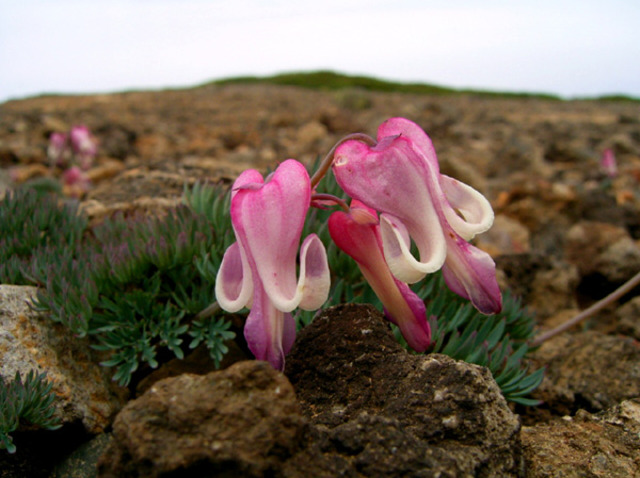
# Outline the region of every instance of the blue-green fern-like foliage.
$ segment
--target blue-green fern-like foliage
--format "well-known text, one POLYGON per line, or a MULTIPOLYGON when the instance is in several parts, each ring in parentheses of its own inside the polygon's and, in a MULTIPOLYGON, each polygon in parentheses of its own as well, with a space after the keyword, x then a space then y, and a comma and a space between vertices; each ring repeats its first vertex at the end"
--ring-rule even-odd
POLYGON ((27 425, 33 427, 54 430, 61 426, 53 415, 55 411, 54 404, 55 395, 51 392, 52 384, 46 380, 46 373, 38 374, 31 370, 27 374, 23 380, 18 371, 13 381, 7 382, 0 376, 0 449, 5 449, 10 453, 16 452, 16 447, 10 434, 17 430, 22 425, 27 425))
MULTIPOLYGON (((529 398, 530 393, 542 383, 544 369, 529 371, 527 356, 531 350, 528 344, 535 334, 535 319, 508 290, 503 293, 503 310, 498 314, 489 316, 481 314, 465 299, 450 291, 439 272, 429 275, 411 288, 425 301, 432 334, 432 344, 426 353, 441 353, 456 359, 488 367, 506 399, 519 404, 530 406, 539 404, 538 400, 529 398)), ((304 233, 316 232, 327 247, 328 260, 332 273, 332 285, 329 299, 325 307, 346 303, 370 303, 382 310, 382 304, 363 278, 354 261, 346 254, 339 250, 331 240, 327 227, 327 220, 332 211, 313 209, 309 214, 304 233)), ((330 172, 319 185, 318 191, 347 199, 330 172)), ((300 312, 296 315, 298 326, 302 327, 313 320, 314 314, 310 312, 300 312)), ((398 340, 408 348, 397 327, 391 325, 398 340)))
POLYGON ((123 385, 127 384, 142 361, 152 368, 158 367, 157 352, 161 349, 166 349, 181 360, 184 356, 185 339, 190 336, 200 338, 209 348, 210 354, 217 365, 227 349, 223 342, 236 336, 230 329, 230 322, 214 317, 195 320, 196 315, 214 301, 214 278, 210 268, 206 267, 208 257, 222 257, 228 229, 217 229, 207 218, 188 205, 184 205, 168 212, 164 217, 142 218, 114 218, 94 229, 76 263, 67 265, 69 274, 47 274, 46 288, 38 295, 37 306, 51 311, 55 319, 65 323, 79 336, 91 336, 97 349, 112 352, 103 365, 117 368, 113 378, 123 385))
POLYGON ((197 187, 185 194, 185 203, 161 216, 147 217, 112 217, 90 230, 86 218, 74 203, 66 202, 60 197, 25 189, 9 193, 0 203, 0 282, 39 286, 33 307, 49 313, 52 319, 65 325, 79 338, 87 338, 93 347, 109 354, 103 365, 115 367, 114 379, 122 385, 127 385, 142 363, 154 368, 158 366, 158 353, 164 349, 180 359, 188 348, 204 342, 217 366, 228 347, 223 343, 235 337, 223 315, 199 317, 199 313, 214 301, 215 267, 233 236, 230 225, 213 222, 198 208, 197 197, 212 198, 214 217, 228 217, 228 200, 223 186, 197 187))

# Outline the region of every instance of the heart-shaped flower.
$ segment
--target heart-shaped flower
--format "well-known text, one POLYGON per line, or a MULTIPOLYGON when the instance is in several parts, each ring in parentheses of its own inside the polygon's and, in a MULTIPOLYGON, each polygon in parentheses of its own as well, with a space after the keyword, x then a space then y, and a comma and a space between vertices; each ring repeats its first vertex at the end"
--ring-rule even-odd
POLYGON ((327 300, 330 286, 330 275, 324 245, 315 234, 308 235, 300 247, 300 264, 298 277, 296 260, 305 218, 310 205, 311 193, 309 176, 304 166, 295 160, 286 160, 265 180, 257 170, 245 170, 232 185, 231 218, 237 241, 227 249, 218 272, 216 283, 216 296, 219 304, 225 311, 234 312, 246 307, 251 308, 243 333, 250 349, 257 359, 269 361, 278 370, 284 369, 284 358, 292 346, 295 335, 295 322, 291 313, 297 306, 305 310, 316 310, 327 300))

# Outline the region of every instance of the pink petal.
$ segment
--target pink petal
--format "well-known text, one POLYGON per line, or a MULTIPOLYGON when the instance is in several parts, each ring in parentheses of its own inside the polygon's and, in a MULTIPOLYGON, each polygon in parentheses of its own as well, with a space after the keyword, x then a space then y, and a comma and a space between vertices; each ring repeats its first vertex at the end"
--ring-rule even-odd
POLYGON ((605 173, 611 178, 615 178, 618 174, 617 163, 614 153, 612 149, 605 149, 602 156, 601 161, 601 166, 605 173))
POLYGON ((73 151, 80 156, 81 161, 88 166, 97 152, 97 143, 86 126, 75 126, 71 128, 70 136, 70 140, 73 151))
POLYGON ((467 241, 471 239, 477 234, 484 232, 492 226, 494 218, 493 210, 488 200, 479 192, 467 185, 455 179, 442 174, 440 177, 440 184, 446 200, 442 201, 443 211, 447 221, 457 234, 463 237, 467 241), (458 212, 463 216, 461 218, 458 212))
POLYGON ((267 294, 278 309, 289 312, 297 306, 301 299, 296 278, 296 258, 301 234, 311 195, 309 177, 304 165, 294 160, 287 160, 280 165, 266 183, 261 186, 255 173, 244 172, 234 185, 235 194, 232 199, 231 208, 232 220, 236 234, 264 287, 267 294))
POLYGON ((328 264, 326 251, 324 245, 316 234, 311 234, 304 241, 300 250, 300 274, 298 284, 298 288, 301 292, 301 300, 298 306, 304 310, 314 310, 320 308, 327 300, 330 290, 330 270, 328 264))
POLYGON ((244 336, 249 348, 254 355, 256 359, 267 361, 277 370, 284 371, 285 356, 291 348, 295 339, 295 321, 290 313, 283 312, 275 308, 264 290, 259 285, 254 292, 253 306, 244 326, 244 336))
POLYGON ((459 294, 470 299, 479 310, 488 314, 501 309, 501 297, 495 276, 495 265, 489 256, 464 242, 489 228, 493 221, 493 211, 487 199, 472 188, 456 180, 440 174, 436 154, 430 139, 418 125, 402 118, 392 118, 381 125, 378 131, 378 144, 372 147, 356 141, 347 141, 337 148, 335 154, 334 173, 338 182, 348 194, 381 212, 381 229, 385 258, 395 276, 404 282, 414 282, 445 264, 443 272, 449 286, 459 294), (403 235, 403 225, 418 248, 420 259, 416 260, 411 254, 403 235))
POLYGON ((420 263, 412 254, 410 250, 410 241, 408 240, 406 228, 398 219, 388 214, 381 214, 380 219, 380 232, 383 245, 384 256, 389 267, 394 276, 404 283, 414 283, 419 281, 424 278, 427 272, 434 272, 441 267, 445 259, 444 250, 438 250, 441 254, 433 257, 432 260, 426 263, 420 263))
POLYGON ((440 203, 447 219, 455 231, 467 241, 476 235, 489 229, 493 222, 493 211, 490 204, 484 196, 469 186, 445 175, 440 175, 437 156, 431 140, 425 132, 416 124, 404 118, 391 118, 382 124, 378 130, 378 139, 381 140, 386 137, 400 136, 409 140, 415 155, 420 157, 427 164, 434 180, 429 186, 433 200, 440 203), (462 213, 464 217, 463 219, 456 213, 456 209, 462 213))
POLYGON ((439 165, 435 149, 431 140, 424 130, 417 124, 405 118, 397 117, 389 119, 380 125, 377 134, 378 141, 381 141, 384 137, 403 136, 409 139, 413 143, 415 151, 419 151, 422 157, 428 164, 435 174, 439 174, 439 165))
POLYGON ((345 252, 359 264, 370 264, 379 263, 384 260, 380 249, 376 229, 378 225, 377 218, 374 210, 363 205, 354 206, 355 200, 352 203, 351 213, 349 214, 343 211, 336 211, 329 217, 328 228, 331 236, 338 248, 345 252))
POLYGON ((448 287, 458 295, 471 301, 474 306, 481 312, 485 314, 492 314, 500 312, 502 308, 502 297, 497 281, 494 261, 487 253, 471 245, 452 232, 448 239, 448 252, 447 259, 443 268, 443 276, 448 287))
POLYGON ((416 351, 424 351, 430 343, 430 331, 426 318, 426 311, 423 303, 407 285, 394 278, 383 256, 382 247, 377 225, 365 222, 358 222, 358 209, 367 209, 369 214, 376 212, 364 206, 359 206, 355 200, 356 206, 351 209, 355 213, 350 214, 340 211, 333 213, 329 219, 329 231, 332 238, 338 247, 349 255, 356 261, 364 276, 384 306, 388 318, 399 327, 408 344, 416 351))
POLYGON ((235 181, 232 188, 232 199, 237 195, 238 191, 247 189, 252 190, 257 190, 261 188, 264 183, 264 179, 262 175, 259 171, 253 169, 249 169, 242 172, 235 181))
POLYGON ((423 300, 415 293, 410 289, 408 285, 394 278, 395 284, 402 299, 402 302, 399 298, 388 304, 383 304, 385 309, 385 315, 394 323, 399 327, 402 334, 410 347, 417 352, 423 352, 428 348, 431 342, 431 333, 426 314, 426 308, 423 300))
POLYGON ((249 266, 238 242, 235 242, 227 249, 225 253, 217 274, 215 288, 216 299, 221 308, 229 312, 236 312, 249 304, 253 291, 253 284, 249 266))
POLYGON ((333 170, 337 181, 347 194, 374 209, 392 216, 399 222, 403 224, 418 248, 420 260, 411 261, 403 251, 403 247, 395 231, 387 230, 382 234, 386 249, 395 252, 390 259, 392 263, 398 258, 403 258, 410 262, 415 270, 415 275, 402 275, 401 280, 411 282, 427 273, 433 272, 442 266, 446 253, 446 244, 436 209, 430 193, 437 183, 437 171, 433 170, 431 163, 415 153, 407 137, 386 137, 373 148, 358 141, 347 141, 336 149, 333 170))

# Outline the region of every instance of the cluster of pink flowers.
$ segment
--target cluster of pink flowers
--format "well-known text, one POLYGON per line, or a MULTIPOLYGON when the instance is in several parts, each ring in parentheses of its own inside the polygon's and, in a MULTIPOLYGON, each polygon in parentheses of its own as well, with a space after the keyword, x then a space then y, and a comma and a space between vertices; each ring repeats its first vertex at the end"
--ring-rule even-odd
POLYGON ((66 133, 55 132, 51 134, 47 151, 48 158, 52 166, 56 166, 64 169, 63 176, 63 184, 70 190, 72 195, 81 195, 89 189, 90 181, 86 171, 90 168, 97 153, 97 143, 87 127, 81 125, 79 126, 73 126, 68 134, 66 133))
MULTIPOLYGON (((473 237, 491 227, 494 215, 489 201, 471 187, 440 173, 435 150, 429 137, 418 125, 404 118, 392 118, 379 127, 377 141, 361 135, 342 141, 328 157, 339 185, 352 199, 350 207, 336 198, 334 203, 344 207, 331 215, 328 224, 330 235, 338 247, 353 258, 384 306, 386 318, 398 326, 410 347, 420 352, 428 348, 431 337, 424 302, 407 286, 440 269, 450 290, 471 301, 481 313, 490 314, 501 311, 502 300, 495 273, 495 264, 489 255, 469 243, 473 237), (412 241, 418 251, 417 259, 411 252, 412 241)), ((244 330, 247 343, 257 359, 269 361, 276 369, 283 369, 285 357, 295 340, 295 323, 291 313, 297 307, 307 310, 319 309, 327 299, 330 287, 330 274, 324 245, 315 234, 309 235, 298 249, 308 207, 327 202, 327 195, 315 195, 316 175, 312 181, 302 163, 289 158, 265 179, 257 170, 246 170, 235 182, 232 189, 231 218, 237 241, 225 253, 216 281, 216 297, 221 308, 233 312, 245 307, 251 308, 244 330)))

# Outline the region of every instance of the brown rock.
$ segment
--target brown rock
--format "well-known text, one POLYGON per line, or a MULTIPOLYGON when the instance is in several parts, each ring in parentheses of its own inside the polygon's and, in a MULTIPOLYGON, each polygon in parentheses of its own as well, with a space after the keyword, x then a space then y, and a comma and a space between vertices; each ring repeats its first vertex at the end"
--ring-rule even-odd
MULTIPOLYGON (((357 105, 332 92, 284 86, 256 85, 210 85, 182 90, 119 93, 110 95, 44 96, 0 104, 0 166, 44 175, 48 138, 52 130, 67 130, 71 124, 87 124, 100 142, 99 158, 113 157, 122 161, 126 171, 101 170, 84 208, 91 212, 93 224, 112 212, 160 214, 178 201, 184 186, 206 178, 233 180, 244 168, 273 169, 277 162, 292 156, 307 163, 324 154, 342 136, 356 131, 374 135, 379 124, 391 116, 405 116, 423 126, 434 142, 444 171, 486 193, 499 213, 515 220, 529 231, 530 253, 508 255, 505 262, 498 258, 506 282, 539 317, 559 317, 558 311, 576 309, 576 289, 585 303, 603 295, 639 263, 628 237, 637 242, 640 238, 640 199, 637 194, 640 175, 638 108, 633 102, 589 101, 551 101, 535 98, 490 98, 474 95, 443 96, 357 91, 357 105), (593 237, 598 243, 597 230, 585 244, 574 247, 577 258, 567 261, 565 245, 568 230, 579 220, 613 224, 625 233, 622 242, 603 231, 599 249, 592 253, 593 237), (605 182, 597 162, 604 147, 615 149, 619 170, 618 178, 605 182), (577 270, 584 265, 593 266, 587 276, 577 270)), ((414 448, 401 419, 355 408, 350 419, 331 428, 311 427, 300 452, 284 463, 284 470, 300 456, 298 463, 308 476, 358 475, 358 469, 381 474, 435 474, 423 458, 437 453, 440 461, 446 456, 435 448, 414 448), (305 450, 320 450, 315 456, 330 458, 304 461, 305 450), (385 458, 401 451, 402 461, 385 458)), ((568 390, 565 403, 561 389, 547 405, 559 407, 557 413, 589 405, 592 399, 582 400, 582 386, 568 390)), ((583 372, 572 377, 597 384, 608 371, 582 360, 573 362, 575 367, 595 367, 600 373, 583 372)), ((628 313, 616 331, 636 337, 634 313, 628 313)), ((0 170, 0 188, 15 186, 0 170)), ((553 379, 565 380, 565 374, 555 374, 553 379)))
POLYGON ((305 421, 300 414, 292 387, 283 375, 275 371, 265 362, 240 362, 223 371, 215 372, 203 376, 188 374, 160 381, 141 397, 129 403, 116 418, 113 429, 114 440, 99 462, 98 469, 100 477, 118 477, 199 476, 235 476, 260 477, 272 474, 279 465, 296 451, 305 426, 305 421))
POLYGON ((515 134, 507 139, 490 164, 487 172, 489 176, 503 175, 507 172, 528 171, 532 172, 543 177, 549 176, 551 168, 545 162, 543 158, 543 154, 536 142, 519 134, 515 134))
POLYGON ((183 177, 178 174, 144 168, 135 168, 124 172, 117 176, 117 181, 106 183, 100 183, 88 192, 88 199, 98 200, 106 203, 131 202, 144 197, 160 200, 168 200, 172 198, 179 198, 182 194, 185 182, 183 177))
MULTIPOLYGON (((103 155, 123 160, 129 156, 136 154, 135 148, 136 134, 132 129, 116 124, 106 124, 95 130, 94 134, 100 138, 99 151, 103 155)), ((59 131, 65 131, 60 128, 59 131)))
MULTIPOLYGON (((174 358, 153 371, 138 383, 136 387, 136 396, 140 395, 145 392, 160 380, 181 375, 187 373, 199 375, 204 375, 216 370, 215 362, 211 358, 209 350, 206 345, 202 344, 182 359, 174 358)), ((237 362, 250 359, 251 357, 241 349, 234 340, 228 340, 225 344, 229 350, 224 356, 220 364, 219 369, 224 369, 237 362)))
POLYGON ((579 278, 576 266, 571 265, 547 255, 528 253, 503 255, 496 258, 497 267, 504 272, 507 285, 513 294, 521 298, 524 305, 533 310, 539 318, 545 318, 553 315, 561 310, 577 308, 575 293, 579 278))
POLYGON ((591 477, 628 478, 640 476, 640 400, 624 401, 618 406, 596 415, 581 411, 574 417, 565 417, 549 423, 523 428, 521 435, 527 468, 526 476, 532 478, 591 477))
POLYGON ((25 182, 30 179, 50 175, 50 169, 43 164, 36 163, 22 166, 17 166, 10 169, 10 175, 13 181, 19 184, 25 182))
POLYGON ((566 252, 567 260, 577 266, 582 277, 588 276, 599 275, 606 281, 610 283, 621 283, 632 277, 640 268, 640 250, 635 244, 625 229, 606 223, 583 221, 572 227, 567 233, 566 252))
POLYGON ((125 169, 125 165, 121 161, 113 159, 103 159, 97 166, 87 171, 87 175, 93 184, 94 183, 101 182, 112 178, 125 169))
POLYGON ((518 254, 530 252, 530 234, 528 229, 518 221, 502 214, 498 214, 495 218, 493 225, 488 231, 477 237, 475 241, 475 245, 488 252, 493 256, 508 254, 518 254))
POLYGON ((326 126, 316 121, 312 121, 303 125, 298 131, 298 140, 303 147, 310 149, 317 145, 319 141, 327 136, 328 132, 326 126))
POLYGON ((301 333, 288 360, 287 371, 295 381, 300 397, 299 404, 287 379, 264 362, 240 362, 223 371, 201 376, 186 374, 158 382, 140 398, 129 403, 115 420, 112 443, 99 462, 100 477, 177 476, 269 476, 290 478, 347 476, 360 477, 404 476, 474 476, 481 472, 494 476, 520 476, 521 462, 518 433, 520 427, 518 419, 509 409, 488 370, 439 355, 412 356, 399 346, 381 315, 370 306, 343 306, 329 309, 301 333))
POLYGON ((640 297, 635 297, 617 310, 616 315, 617 322, 616 331, 619 333, 630 336, 640 341, 640 297))
POLYGON ((593 331, 588 331, 570 335, 559 336, 544 343, 534 354, 534 358, 538 365, 546 366, 545 379, 533 396, 546 402, 544 406, 553 409, 560 414, 571 414, 581 407, 591 411, 600 411, 624 400, 640 396, 640 349, 637 342, 632 339, 620 336, 612 336, 593 331))

